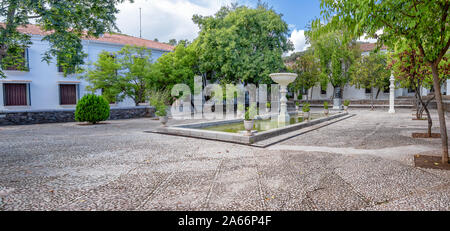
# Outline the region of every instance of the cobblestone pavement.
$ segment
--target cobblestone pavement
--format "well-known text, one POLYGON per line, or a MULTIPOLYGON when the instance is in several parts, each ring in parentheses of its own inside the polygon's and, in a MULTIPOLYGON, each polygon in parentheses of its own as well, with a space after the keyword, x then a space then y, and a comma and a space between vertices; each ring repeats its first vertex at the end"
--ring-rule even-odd
POLYGON ((439 155, 440 139, 412 139, 411 132, 426 131, 427 121, 413 121, 411 110, 402 110, 393 115, 380 111, 353 111, 354 117, 302 135, 264 149, 228 143, 148 133, 143 132, 158 127, 160 122, 149 119, 120 120, 92 126, 81 126, 76 123, 0 127, 0 210, 450 210, 450 173, 446 171, 415 168, 412 162, 414 154, 427 152, 439 155))

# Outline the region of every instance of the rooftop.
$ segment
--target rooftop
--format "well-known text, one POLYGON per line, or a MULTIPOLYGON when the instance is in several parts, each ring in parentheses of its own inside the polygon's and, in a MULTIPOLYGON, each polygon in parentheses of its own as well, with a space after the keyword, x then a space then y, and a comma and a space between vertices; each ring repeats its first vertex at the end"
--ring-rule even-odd
MULTIPOLYGON (((97 41, 111 43, 126 45, 144 46, 148 48, 166 51, 170 51, 174 50, 174 46, 158 42, 151 40, 143 39, 132 36, 122 34, 114 33, 105 33, 105 34, 97 38, 94 37, 84 38, 86 40, 93 41, 97 41)), ((43 30, 37 25, 30 25, 18 27, 18 31, 25 34, 45 36, 53 32, 43 30)), ((2 26, 5 24, 0 24, 2 26)))

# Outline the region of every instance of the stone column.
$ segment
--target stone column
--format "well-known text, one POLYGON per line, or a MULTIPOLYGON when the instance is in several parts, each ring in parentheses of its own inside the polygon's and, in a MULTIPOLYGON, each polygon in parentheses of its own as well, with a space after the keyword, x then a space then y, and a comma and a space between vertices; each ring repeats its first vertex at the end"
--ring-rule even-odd
POLYGON ((341 91, 340 87, 336 87, 335 89, 333 103, 333 109, 338 110, 342 109, 341 108, 342 101, 341 98, 341 91))
POLYGON ((281 95, 280 104, 280 113, 278 118, 278 122, 281 123, 285 123, 283 124, 289 123, 290 119, 290 117, 287 111, 287 100, 286 95, 288 91, 287 89, 287 85, 280 84, 280 91, 281 95))
POLYGON ((395 113, 394 105, 395 103, 395 79, 393 75, 391 73, 390 82, 390 91, 389 108, 389 113, 393 114, 394 113, 395 113))

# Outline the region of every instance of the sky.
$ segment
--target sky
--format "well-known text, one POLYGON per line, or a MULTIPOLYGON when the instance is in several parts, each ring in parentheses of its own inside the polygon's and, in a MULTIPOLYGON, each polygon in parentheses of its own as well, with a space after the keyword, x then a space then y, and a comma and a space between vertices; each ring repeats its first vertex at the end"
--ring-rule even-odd
MULTIPOLYGON (((154 40, 156 38, 161 42, 166 42, 174 38, 178 40, 187 39, 191 41, 197 37, 199 29, 192 21, 192 16, 195 14, 206 16, 212 15, 218 11, 221 6, 228 5, 235 2, 245 5, 253 7, 257 4, 258 0, 135 0, 134 3, 125 2, 118 7, 121 11, 117 16, 117 24, 122 33, 134 36, 139 37, 139 8, 141 8, 142 16, 142 38, 154 40)), ((277 12, 283 14, 283 18, 289 26, 290 30, 290 39, 293 43, 295 48, 294 52, 305 50, 308 46, 305 42, 304 31, 310 21, 320 16, 320 4, 319 0, 265 0, 265 2, 277 12)))

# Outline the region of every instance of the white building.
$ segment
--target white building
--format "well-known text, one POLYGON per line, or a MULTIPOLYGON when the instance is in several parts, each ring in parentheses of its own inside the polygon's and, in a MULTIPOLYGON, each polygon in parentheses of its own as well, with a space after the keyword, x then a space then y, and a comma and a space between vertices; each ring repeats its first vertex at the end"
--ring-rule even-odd
MULTIPOLYGON (((354 100, 367 100, 371 98, 371 89, 359 89, 348 84, 344 88, 344 92, 343 99, 354 100)), ((328 84, 327 89, 322 89, 319 83, 318 85, 308 90, 309 99, 316 100, 331 100, 333 93, 333 86, 330 84, 328 84)), ((395 90, 395 97, 403 96, 407 96, 414 97, 415 93, 411 89, 399 88, 395 90)), ((376 44, 372 43, 367 43, 365 44, 361 44, 362 55, 367 55, 375 48, 376 44)), ((380 91, 377 100, 389 100, 389 87, 383 91, 380 91)), ((448 82, 441 87, 441 92, 446 95, 448 94, 446 89, 450 89, 450 81, 446 81, 448 82)), ((422 88, 421 95, 426 95, 430 92, 426 89, 422 88)), ((375 87, 374 92, 374 100, 378 91, 375 87)), ((303 97, 306 99, 306 96, 303 97)))
MULTIPOLYGON (((17 29, 22 33, 31 35, 31 40, 33 44, 25 51, 25 57, 29 71, 3 70, 6 75, 6 79, 0 79, 0 111, 21 110, 49 110, 65 108, 74 108, 77 102, 86 92, 85 88, 90 84, 74 75, 65 77, 54 62, 49 65, 45 62, 42 62, 42 54, 48 50, 49 46, 48 42, 41 41, 46 32, 40 30, 38 26, 30 25, 26 27, 17 29)), ((126 35, 109 33, 97 38, 87 39, 83 40, 83 46, 84 52, 88 55, 85 61, 86 64, 96 61, 99 54, 103 51, 115 52, 120 50, 124 45, 132 45, 143 46, 151 48, 153 61, 157 60, 162 54, 172 51, 174 47, 169 45, 126 35)), ((134 102, 129 98, 112 106, 134 106, 134 102)))

